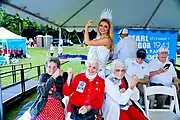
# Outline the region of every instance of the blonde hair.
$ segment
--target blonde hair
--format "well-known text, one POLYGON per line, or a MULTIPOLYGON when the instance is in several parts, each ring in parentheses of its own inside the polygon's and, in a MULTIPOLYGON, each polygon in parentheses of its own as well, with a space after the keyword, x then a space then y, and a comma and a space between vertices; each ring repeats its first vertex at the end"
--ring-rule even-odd
POLYGON ((101 19, 97 26, 97 33, 98 37, 100 34, 99 30, 99 26, 101 22, 105 22, 108 23, 109 27, 108 33, 107 34, 109 38, 110 38, 112 42, 111 49, 112 51, 114 48, 114 39, 113 26, 110 20, 106 19, 101 19))

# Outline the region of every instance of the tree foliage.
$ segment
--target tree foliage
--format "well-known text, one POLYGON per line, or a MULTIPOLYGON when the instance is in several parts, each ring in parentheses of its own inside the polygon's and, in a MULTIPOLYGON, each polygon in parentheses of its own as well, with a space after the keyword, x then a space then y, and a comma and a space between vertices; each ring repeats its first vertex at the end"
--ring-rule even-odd
POLYGON ((6 13, 6 12, 3 7, 0 7, 0 27, 3 27, 15 33, 23 36, 28 38, 31 37, 35 37, 36 35, 41 33, 43 35, 47 34, 52 35, 52 36, 57 38, 58 36, 59 38, 59 30, 48 26, 49 25, 45 25, 45 26, 36 22, 37 21, 32 21, 28 18, 30 17, 23 18, 18 14, 20 13, 15 13, 14 15, 6 13), (27 35, 28 34, 30 35, 27 35))
MULTIPOLYGON (((47 34, 53 36, 53 38, 59 38, 59 28, 55 29, 48 25, 44 25, 40 24, 35 21, 31 21, 29 17, 23 18, 21 17, 19 13, 15 13, 14 15, 6 13, 6 12, 3 7, 0 7, 0 27, 3 27, 9 30, 14 33, 15 33, 24 37, 27 37, 27 39, 36 37, 38 35, 45 35, 47 34)), ((68 32, 66 29, 62 28, 61 29, 61 36, 63 39, 67 39, 71 40, 75 43, 81 43, 83 38, 83 36, 82 38, 83 33, 80 34, 74 30, 73 32, 68 32)))

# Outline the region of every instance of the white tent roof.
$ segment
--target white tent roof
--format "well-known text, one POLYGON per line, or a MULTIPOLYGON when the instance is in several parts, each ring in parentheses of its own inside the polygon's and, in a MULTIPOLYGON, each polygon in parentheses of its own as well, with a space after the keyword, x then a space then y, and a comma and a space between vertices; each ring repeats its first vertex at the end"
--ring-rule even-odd
POLYGON ((8 30, 3 27, 0 27, 0 39, 12 39, 10 38, 14 39, 25 38, 23 37, 22 37, 8 30))
POLYGON ((4 5, 7 12, 12 13, 17 11, 23 16, 30 16, 31 18, 42 22, 42 20, 38 20, 34 16, 34 18, 30 15, 20 12, 23 10, 31 12, 39 17, 44 18, 48 21, 51 21, 52 25, 60 27, 71 28, 70 31, 73 28, 77 28, 80 30, 82 29, 89 19, 93 19, 95 23, 93 28, 96 28, 97 23, 99 19, 101 13, 104 8, 110 8, 113 12, 113 25, 116 27, 142 27, 147 26, 145 27, 160 28, 171 28, 180 29, 180 0, 10 0, 10 4, 6 3, 4 5), (24 9, 17 10, 16 6, 24 9))

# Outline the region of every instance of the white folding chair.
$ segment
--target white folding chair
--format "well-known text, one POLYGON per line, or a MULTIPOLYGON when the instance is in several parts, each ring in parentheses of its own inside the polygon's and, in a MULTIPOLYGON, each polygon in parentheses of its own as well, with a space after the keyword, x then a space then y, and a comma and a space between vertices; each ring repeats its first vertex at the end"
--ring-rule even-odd
POLYGON ((143 85, 144 91, 144 97, 145 107, 145 111, 148 117, 153 120, 159 120, 159 118, 163 120, 180 120, 180 118, 179 105, 177 96, 176 89, 174 85, 171 86, 173 87, 161 86, 156 86, 146 87, 146 85, 143 85), (171 96, 172 100, 171 99, 169 109, 150 109, 149 107, 150 101, 148 100, 148 96, 152 95, 156 95, 154 94, 160 94, 167 95, 171 96), (174 110, 175 107, 175 113, 173 112, 174 110))

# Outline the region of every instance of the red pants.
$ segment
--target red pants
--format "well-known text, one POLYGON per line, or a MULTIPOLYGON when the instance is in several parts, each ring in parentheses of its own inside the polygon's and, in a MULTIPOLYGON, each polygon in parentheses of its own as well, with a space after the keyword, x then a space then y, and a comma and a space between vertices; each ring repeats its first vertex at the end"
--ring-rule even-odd
POLYGON ((120 120, 148 120, 140 110, 133 105, 132 105, 127 109, 129 110, 120 110, 120 120))

